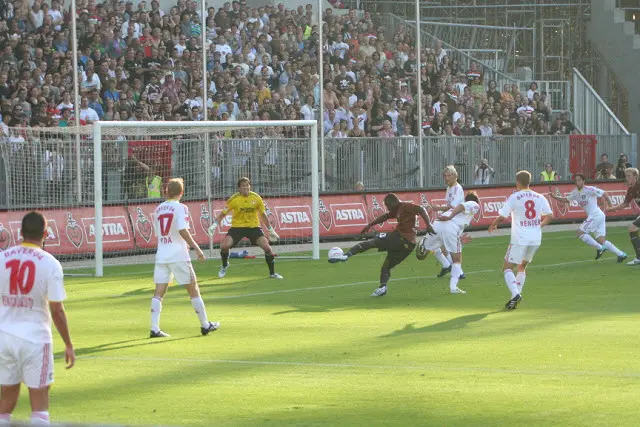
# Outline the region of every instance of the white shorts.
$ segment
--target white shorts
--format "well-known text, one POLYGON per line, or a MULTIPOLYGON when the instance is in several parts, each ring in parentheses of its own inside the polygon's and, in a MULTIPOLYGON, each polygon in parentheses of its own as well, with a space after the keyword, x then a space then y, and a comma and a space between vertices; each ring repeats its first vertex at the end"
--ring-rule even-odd
POLYGON ((448 253, 462 253, 462 246, 460 240, 461 231, 458 225, 451 221, 435 221, 433 227, 436 232, 436 235, 427 235, 423 240, 422 244, 424 248, 429 250, 434 251, 443 246, 444 246, 448 253))
POLYGON ((579 230, 587 234, 591 233, 596 237, 606 236, 606 217, 603 215, 596 215, 598 216, 589 217, 580 225, 579 230))
POLYGON ((510 263, 516 264, 518 265, 525 261, 529 263, 532 261, 535 254, 539 247, 539 245, 519 245, 511 244, 508 248, 505 256, 505 260, 510 263))
POLYGON ((159 264, 155 264, 154 273, 154 284, 171 284, 173 277, 179 285, 188 285, 196 282, 196 276, 191 262, 174 262, 176 263, 159 264))
POLYGON ((28 388, 37 389, 46 387, 53 383, 53 352, 51 343, 33 343, 0 331, 0 385, 14 385, 24 383, 28 388))

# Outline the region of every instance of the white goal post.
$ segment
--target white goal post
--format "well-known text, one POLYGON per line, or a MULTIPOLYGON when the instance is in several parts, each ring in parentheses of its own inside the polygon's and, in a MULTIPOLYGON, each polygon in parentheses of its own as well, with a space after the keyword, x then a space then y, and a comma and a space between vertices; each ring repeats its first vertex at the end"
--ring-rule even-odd
MULTIPOLYGON (((242 176, 248 176, 254 185, 253 173, 260 175, 261 185, 256 191, 263 196, 266 206, 269 200, 281 202, 270 218, 283 218, 279 225, 272 224, 281 235, 285 254, 288 243, 297 245, 296 251, 311 252, 311 259, 319 259, 320 218, 319 205, 319 168, 318 123, 313 120, 290 121, 192 121, 186 122, 98 121, 93 124, 93 165, 94 215, 92 232, 95 243, 95 276, 104 276, 105 245, 118 240, 105 241, 105 236, 110 237, 111 229, 115 235, 122 228, 117 223, 109 224, 109 218, 117 218, 114 213, 105 214, 109 209, 113 210, 112 199, 105 192, 110 177, 126 173, 124 168, 109 167, 111 157, 121 158, 125 149, 127 160, 148 173, 145 188, 156 178, 180 177, 180 171, 190 175, 185 181, 185 195, 190 194, 190 186, 200 188, 200 199, 193 202, 201 207, 201 229, 214 215, 213 201, 219 206, 235 192, 235 181, 242 176), (169 176, 160 177, 156 164, 145 164, 132 153, 132 145, 144 142, 144 150, 155 150, 157 146, 166 151, 162 160, 169 163, 169 176), (290 212, 294 204, 308 203, 304 212, 290 212), (177 161, 182 165, 177 170, 170 165, 177 161), (301 219, 305 225, 290 224, 301 219)), ((147 245, 155 244, 155 238, 151 239, 154 219, 148 220, 148 213, 134 203, 126 202, 125 207, 137 210, 138 222, 142 224, 147 245)), ((136 234, 142 229, 133 225, 136 215, 128 214, 134 245, 136 234)), ((142 202, 154 206, 161 202, 149 193, 150 199, 142 202)), ((210 254, 213 249, 214 237, 208 235, 210 254)), ((131 250, 122 255, 136 255, 131 250)), ((197 214, 190 208, 191 215, 197 214)))

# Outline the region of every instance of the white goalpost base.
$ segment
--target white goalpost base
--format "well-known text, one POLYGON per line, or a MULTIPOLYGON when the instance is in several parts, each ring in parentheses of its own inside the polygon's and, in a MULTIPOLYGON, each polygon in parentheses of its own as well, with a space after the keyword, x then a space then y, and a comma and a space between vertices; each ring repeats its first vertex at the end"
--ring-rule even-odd
POLYGON ((110 181, 117 173, 111 166, 112 156, 122 160, 126 149, 126 165, 144 169, 146 188, 156 174, 163 178, 182 177, 185 181, 185 196, 182 201, 190 207, 192 235, 201 246, 209 245, 210 253, 229 227, 228 218, 223 219, 220 232, 211 236, 204 233, 205 228, 235 190, 235 183, 242 175, 252 179, 252 189, 263 197, 272 224, 281 237, 282 242, 274 247, 277 254, 311 249, 311 259, 319 259, 319 179, 318 130, 316 121, 295 121, 175 122, 94 122, 93 127, 93 168, 94 214, 90 233, 95 245, 95 276, 104 276, 105 256, 114 257, 115 264, 129 264, 139 262, 152 262, 151 252, 155 244, 153 219, 150 214, 161 199, 133 200, 128 193, 123 205, 128 214, 121 215, 111 202, 116 201, 110 181), (126 250, 131 244, 119 242, 117 236, 122 234, 127 215, 134 250, 126 250), (147 255, 137 255, 137 249, 142 249, 147 255), (119 250, 119 245, 125 246, 125 250, 119 250))

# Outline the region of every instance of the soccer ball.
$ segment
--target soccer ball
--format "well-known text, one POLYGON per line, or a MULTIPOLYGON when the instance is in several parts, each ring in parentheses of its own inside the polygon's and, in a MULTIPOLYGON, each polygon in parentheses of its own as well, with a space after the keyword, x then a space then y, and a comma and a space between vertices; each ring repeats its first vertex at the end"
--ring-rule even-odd
POLYGON ((430 251, 424 247, 424 245, 426 238, 422 238, 424 239, 416 246, 416 258, 419 260, 425 260, 428 255, 430 251))
POLYGON ((332 247, 328 252, 328 258, 330 259, 334 259, 343 255, 344 255, 344 253, 342 249, 338 247, 332 247))

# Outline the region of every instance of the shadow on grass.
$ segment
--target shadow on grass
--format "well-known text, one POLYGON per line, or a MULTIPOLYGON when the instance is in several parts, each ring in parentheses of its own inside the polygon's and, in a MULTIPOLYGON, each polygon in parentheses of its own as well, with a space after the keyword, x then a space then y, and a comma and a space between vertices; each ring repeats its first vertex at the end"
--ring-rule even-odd
POLYGON ((480 321, 492 314, 502 313, 503 309, 496 311, 484 313, 479 313, 462 316, 419 328, 415 328, 413 323, 408 324, 403 328, 386 335, 381 336, 383 337, 395 337, 410 334, 415 334, 448 331, 465 328, 471 323, 480 321))
MULTIPOLYGON (((82 356, 92 354, 97 354, 105 352, 152 345, 156 345, 166 343, 191 339, 199 337, 201 335, 195 335, 190 337, 170 338, 160 338, 152 339, 148 337, 114 342, 106 343, 90 347, 85 347, 76 349, 77 356, 82 356)), ((62 351, 55 354, 56 357, 60 356, 64 356, 64 352, 62 351)))
POLYGON ((317 306, 300 306, 287 310, 272 313, 272 315, 280 315, 298 313, 320 313, 331 312, 344 311, 349 308, 330 308, 330 307, 315 305, 317 306))

